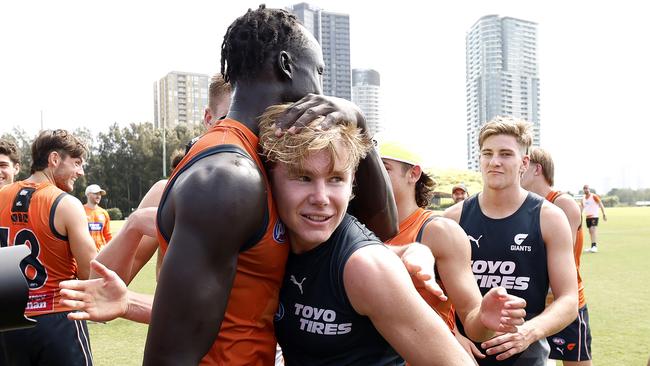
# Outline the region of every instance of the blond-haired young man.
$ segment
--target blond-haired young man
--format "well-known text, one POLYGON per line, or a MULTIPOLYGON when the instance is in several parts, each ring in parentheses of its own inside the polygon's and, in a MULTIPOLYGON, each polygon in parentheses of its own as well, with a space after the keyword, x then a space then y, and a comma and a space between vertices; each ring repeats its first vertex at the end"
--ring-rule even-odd
POLYGON ((479 138, 481 172, 484 184, 481 193, 451 207, 445 212, 445 216, 457 221, 467 234, 472 248, 472 270, 483 295, 493 287, 501 286, 507 288, 509 292, 526 300, 526 322, 518 328, 518 332, 499 335, 480 344, 489 356, 479 361, 479 365, 544 365, 548 356, 548 347, 545 338, 559 331, 576 318, 578 306, 576 272, 573 259, 571 231, 565 215, 559 208, 535 194, 525 191, 520 185, 521 174, 528 168, 529 162, 528 150, 532 142, 529 124, 506 117, 497 117, 482 127, 479 138), (545 299, 550 283, 557 299, 545 309, 545 299))

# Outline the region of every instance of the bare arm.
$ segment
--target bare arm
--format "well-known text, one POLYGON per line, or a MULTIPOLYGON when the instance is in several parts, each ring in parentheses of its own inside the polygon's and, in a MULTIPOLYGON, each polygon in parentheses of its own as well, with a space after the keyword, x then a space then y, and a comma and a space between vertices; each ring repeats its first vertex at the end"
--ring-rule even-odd
POLYGON ((144 196, 139 205, 137 210, 131 215, 116 237, 116 239, 107 245, 98 256, 97 260, 118 274, 123 281, 128 285, 155 252, 158 246, 156 237, 155 218, 156 211, 150 208, 157 208, 166 184, 168 180, 162 180, 155 183, 144 196), (144 212, 149 212, 144 216, 140 216, 144 212), (149 210, 141 210, 145 208, 149 208, 149 210))
POLYGON ((542 313, 520 326, 518 332, 501 335, 483 343, 482 346, 490 356, 498 353, 497 360, 503 360, 526 349, 531 343, 556 333, 563 329, 577 317, 578 303, 577 276, 572 247, 570 226, 566 217, 560 209, 549 202, 545 202, 541 214, 541 228, 547 254, 547 265, 550 283, 555 299, 542 313))
POLYGON ((435 312, 420 296, 412 285, 408 274, 398 259, 379 246, 369 246, 358 250, 351 256, 345 266, 343 278, 346 292, 354 309, 360 314, 368 316, 376 328, 398 353, 412 365, 474 365, 469 356, 455 339, 443 321, 435 312), (398 311, 394 309, 408 309, 408 311, 398 311))
POLYGON ((378 236, 383 242, 393 237, 398 233, 399 227, 397 210, 393 195, 392 188, 388 175, 377 151, 373 149, 368 154, 360 163, 355 176, 356 187, 355 188, 355 197, 350 203, 350 213, 356 217, 378 236))
POLYGON ((459 223, 462 212, 463 204, 464 200, 453 205, 445 210, 443 214, 443 217, 447 218, 457 223, 459 223))
POLYGON ((72 196, 66 195, 60 202, 56 209, 54 222, 54 226, 61 235, 67 236, 72 254, 77 263, 77 277, 80 279, 88 279, 90 271, 90 262, 97 254, 97 250, 93 240, 88 230, 88 224, 83 206, 80 201, 72 196))
POLYGON ((602 201, 599 196, 595 196, 594 198, 595 198, 599 206, 603 216, 603 220, 606 221, 607 221, 606 213, 605 212, 605 208, 602 202, 602 201))
POLYGON ((516 325, 521 325, 524 321, 526 301, 513 295, 508 295, 505 289, 493 289, 482 297, 471 269, 471 251, 466 234, 458 224, 448 218, 437 218, 427 224, 423 234, 422 242, 430 248, 438 263, 438 271, 452 302, 468 336, 473 340, 482 341, 491 338, 496 331, 505 332, 512 332, 517 330, 516 325))
MULTIPOLYGON (((151 236, 155 235, 155 217, 157 208, 151 208, 139 209, 132 213, 120 231, 110 243, 106 245, 97 257, 98 261, 112 270, 116 272, 121 279, 128 284, 136 274, 132 272, 134 258, 138 249, 138 245, 143 235, 147 235, 151 236)), ((91 277, 95 278, 94 273, 91 277)))
POLYGON ((161 208, 161 219, 163 224, 173 216, 173 230, 154 299, 150 326, 145 347, 144 365, 197 365, 213 344, 217 336, 223 319, 236 270, 239 249, 262 224, 267 195, 261 174, 252 161, 235 154, 221 153, 201 160, 180 176, 172 189, 166 207, 161 208), (213 189, 217 181, 219 189, 213 189))
POLYGON ((578 204, 570 197, 566 195, 561 195, 554 200, 554 204, 561 208, 564 213, 568 219, 571 231, 573 243, 577 242, 576 241, 577 231, 581 224, 582 218, 580 208, 578 204))

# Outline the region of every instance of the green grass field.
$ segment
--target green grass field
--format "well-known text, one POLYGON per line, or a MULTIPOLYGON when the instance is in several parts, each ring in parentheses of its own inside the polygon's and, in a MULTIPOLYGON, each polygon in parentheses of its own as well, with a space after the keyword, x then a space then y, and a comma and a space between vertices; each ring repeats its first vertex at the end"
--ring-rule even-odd
MULTIPOLYGON (((650 259, 650 208, 611 208, 607 210, 609 221, 599 223, 599 253, 585 253, 582 258, 582 273, 585 283, 593 339, 592 350, 595 365, 646 365, 650 351, 650 259)), ((123 320, 116 320, 105 324, 90 324, 91 341, 96 366, 126 365, 141 365, 147 326, 123 320)), ((147 293, 153 293, 155 286, 154 276, 155 270, 155 262, 151 261, 131 284, 130 289, 147 293)), ((119 230, 121 223, 116 221, 113 230, 119 230)), ((588 233, 585 232, 585 246, 589 241, 588 233)))

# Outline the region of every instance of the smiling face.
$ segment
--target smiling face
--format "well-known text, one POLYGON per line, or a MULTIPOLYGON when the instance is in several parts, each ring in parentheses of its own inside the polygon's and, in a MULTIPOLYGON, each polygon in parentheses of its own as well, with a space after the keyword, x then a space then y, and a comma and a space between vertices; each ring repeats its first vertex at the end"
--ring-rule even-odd
POLYGON ((503 134, 498 134, 487 137, 484 141, 481 148, 480 163, 481 171, 484 183, 489 189, 502 190, 514 186, 518 187, 520 183, 520 176, 528 167, 529 161, 529 157, 521 152, 522 148, 518 143, 514 136, 503 134))
POLYGON ((19 163, 14 164, 10 157, 4 154, 0 154, 0 187, 13 183, 15 177, 19 171, 19 163))
POLYGON ((51 153, 52 166, 51 166, 55 185, 59 188, 68 193, 73 191, 75 181, 80 177, 84 175, 83 162, 85 161, 80 157, 75 158, 68 156, 63 156, 55 151, 51 153))
MULTIPOLYGON (((304 159, 302 169, 293 169, 285 163, 276 163, 271 170, 271 183, 280 218, 287 227, 290 235, 293 252, 300 253, 310 250, 327 241, 341 222, 346 212, 352 192, 353 173, 351 169, 346 169, 342 161, 345 157, 335 158, 333 163, 330 155, 325 149, 311 154, 304 159)), ((339 149, 340 155, 347 155, 346 149, 339 149)))
POLYGON ((90 193, 90 191, 87 195, 88 202, 93 204, 95 205, 99 205, 102 196, 100 192, 96 193, 90 193))
POLYGON ((466 199, 467 197, 467 193, 463 190, 459 188, 456 188, 452 193, 452 198, 455 204, 466 199))

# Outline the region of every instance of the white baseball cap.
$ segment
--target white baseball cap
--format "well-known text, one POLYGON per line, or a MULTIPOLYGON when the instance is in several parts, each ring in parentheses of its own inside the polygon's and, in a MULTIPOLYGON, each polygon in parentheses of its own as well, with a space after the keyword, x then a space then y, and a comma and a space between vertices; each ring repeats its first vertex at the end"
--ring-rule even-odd
POLYGON ((101 188, 99 185, 95 184, 90 184, 85 190, 85 195, 87 195, 90 193, 99 193, 102 195, 106 195, 106 191, 102 189, 101 188))

